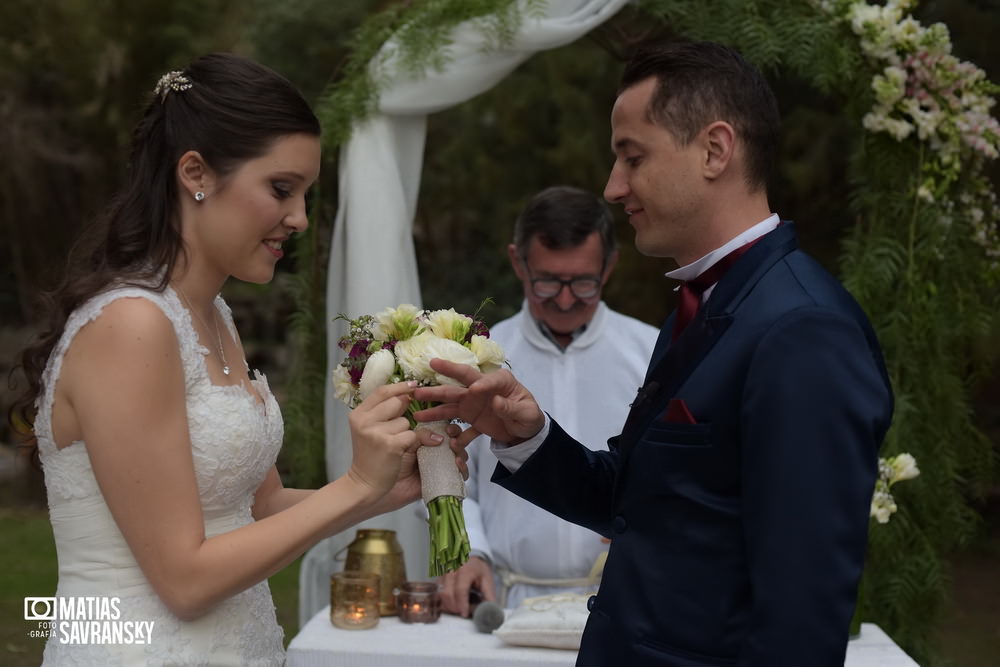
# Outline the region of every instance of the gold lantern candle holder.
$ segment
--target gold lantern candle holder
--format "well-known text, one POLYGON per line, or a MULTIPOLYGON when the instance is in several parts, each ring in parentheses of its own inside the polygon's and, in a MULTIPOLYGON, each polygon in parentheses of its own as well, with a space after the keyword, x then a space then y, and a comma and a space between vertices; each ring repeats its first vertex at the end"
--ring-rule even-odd
POLYGON ((343 570, 371 572, 379 575, 381 586, 379 605, 380 615, 385 616, 396 614, 394 590, 406 580, 405 562, 403 552, 394 531, 381 529, 358 529, 354 540, 348 546, 343 570))
POLYGON ((345 629, 367 629, 375 627, 379 621, 380 613, 379 609, 380 581, 379 575, 374 573, 347 570, 331 575, 331 605, 330 609, 331 621, 334 626, 345 629))
POLYGON ((434 623, 439 619, 441 612, 441 598, 439 590, 439 584, 432 582, 404 582, 396 592, 398 614, 403 623, 434 623))

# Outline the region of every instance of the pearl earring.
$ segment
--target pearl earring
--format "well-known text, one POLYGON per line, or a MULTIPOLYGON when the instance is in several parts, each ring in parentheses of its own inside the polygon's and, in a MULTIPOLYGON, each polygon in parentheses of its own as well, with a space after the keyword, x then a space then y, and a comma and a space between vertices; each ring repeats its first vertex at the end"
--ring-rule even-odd
POLYGON ((199 191, 194 194, 194 199, 199 202, 204 200, 206 196, 204 192, 200 191, 199 191))

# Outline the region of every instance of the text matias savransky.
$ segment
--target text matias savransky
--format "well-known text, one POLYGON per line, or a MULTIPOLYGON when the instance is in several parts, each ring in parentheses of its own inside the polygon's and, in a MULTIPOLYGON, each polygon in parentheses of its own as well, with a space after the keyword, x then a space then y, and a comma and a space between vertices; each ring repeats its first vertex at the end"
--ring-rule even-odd
POLYGON ((25 620, 38 622, 38 629, 29 631, 29 636, 53 639, 62 644, 149 644, 152 640, 154 621, 121 620, 120 597, 82 596, 78 597, 31 597, 24 599, 25 620))

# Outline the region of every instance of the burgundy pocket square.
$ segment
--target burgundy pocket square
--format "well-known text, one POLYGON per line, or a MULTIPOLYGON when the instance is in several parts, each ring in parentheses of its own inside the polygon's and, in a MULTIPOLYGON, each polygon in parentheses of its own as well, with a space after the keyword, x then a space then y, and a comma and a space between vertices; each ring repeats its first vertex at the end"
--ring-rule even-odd
POLYGON ((668 423, 696 424, 697 422, 685 403, 683 399, 674 398, 670 400, 667 408, 661 420, 668 423))

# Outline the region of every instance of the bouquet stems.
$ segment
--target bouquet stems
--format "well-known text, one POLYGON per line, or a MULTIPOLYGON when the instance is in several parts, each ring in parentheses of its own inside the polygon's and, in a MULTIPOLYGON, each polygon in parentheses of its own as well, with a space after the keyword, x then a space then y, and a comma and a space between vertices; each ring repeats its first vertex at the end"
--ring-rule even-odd
POLYGON ((462 500, 465 494, 464 480, 455 462, 455 458, 449 444, 450 439, 446 431, 447 421, 426 423, 424 427, 442 436, 444 440, 440 445, 432 447, 420 447, 417 452, 423 499, 429 511, 429 535, 430 539, 429 576, 438 576, 456 569, 468 560, 470 549, 462 508, 462 500))
POLYGON ((430 557, 429 576, 439 576, 457 569, 469 559, 470 545, 465 526, 461 499, 454 496, 440 496, 429 502, 430 557))

